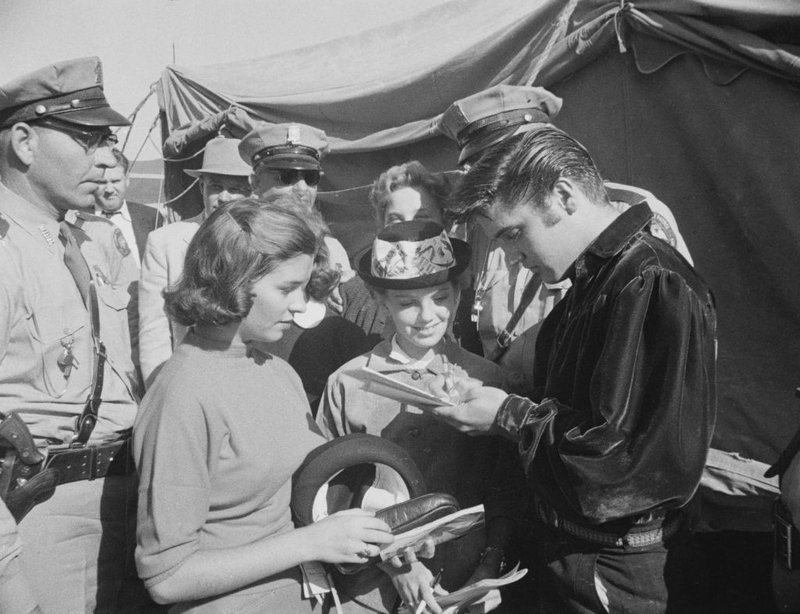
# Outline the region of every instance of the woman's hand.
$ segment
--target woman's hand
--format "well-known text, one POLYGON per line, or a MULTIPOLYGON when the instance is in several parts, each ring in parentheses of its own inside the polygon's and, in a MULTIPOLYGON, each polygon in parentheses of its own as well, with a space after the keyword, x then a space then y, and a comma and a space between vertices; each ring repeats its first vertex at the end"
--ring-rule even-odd
POLYGON ((415 611, 419 604, 423 601, 427 604, 427 611, 436 614, 441 614, 442 610, 436 602, 436 596, 448 594, 434 580, 433 574, 421 562, 415 561, 398 569, 385 563, 380 566, 390 577, 394 586, 402 600, 415 611))
POLYGON ((377 556, 382 547, 391 543, 393 538, 390 528, 385 522, 376 518, 373 512, 357 508, 336 513, 320 521, 299 529, 313 554, 309 560, 316 560, 329 563, 362 563, 369 558, 377 556))

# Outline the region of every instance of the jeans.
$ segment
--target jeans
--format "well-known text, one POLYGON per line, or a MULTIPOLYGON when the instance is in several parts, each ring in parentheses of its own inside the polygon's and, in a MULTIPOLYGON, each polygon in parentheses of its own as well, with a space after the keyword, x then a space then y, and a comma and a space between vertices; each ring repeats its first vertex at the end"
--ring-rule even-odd
POLYGON ((694 552, 694 544, 685 528, 664 542, 637 548, 627 546, 611 547, 590 542, 575 537, 537 521, 534 530, 537 545, 537 566, 541 612, 551 614, 627 613, 634 614, 650 614, 700 612, 704 611, 702 590, 704 586, 699 558, 694 552))

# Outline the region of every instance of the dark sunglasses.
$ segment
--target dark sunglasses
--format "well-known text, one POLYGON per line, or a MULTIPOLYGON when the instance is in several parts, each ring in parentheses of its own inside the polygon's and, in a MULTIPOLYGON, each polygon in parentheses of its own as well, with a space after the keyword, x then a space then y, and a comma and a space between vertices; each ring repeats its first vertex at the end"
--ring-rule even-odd
POLYGON ((270 169, 269 172, 277 175, 280 183, 284 186, 290 186, 296 184, 302 179, 309 186, 313 187, 318 185, 323 174, 320 170, 310 170, 288 169, 283 170, 275 169, 270 169))
POLYGON ((68 134, 72 138, 81 145, 87 154, 92 154, 101 146, 110 146, 112 147, 118 143, 118 137, 114 134, 106 127, 85 130, 68 123, 49 118, 37 120, 36 124, 68 134))

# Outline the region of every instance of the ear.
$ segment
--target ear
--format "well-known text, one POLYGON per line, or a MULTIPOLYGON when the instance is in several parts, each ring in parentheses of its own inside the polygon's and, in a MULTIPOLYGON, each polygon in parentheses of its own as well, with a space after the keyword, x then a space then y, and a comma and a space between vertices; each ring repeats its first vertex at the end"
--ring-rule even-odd
POLYGON ((555 201, 560 208, 569 215, 572 215, 577 209, 578 204, 576 199, 577 189, 574 183, 569 179, 562 177, 556 181, 553 190, 553 194, 555 197, 555 201))
POLYGON ((253 194, 258 195, 260 194, 260 184, 261 182, 258 174, 252 173, 249 180, 250 186, 253 194))
POLYGON ((33 163, 39 146, 39 134, 35 131, 33 127, 26 123, 20 122, 12 126, 9 143, 10 148, 14 153, 20 163, 26 167, 30 167, 33 163))

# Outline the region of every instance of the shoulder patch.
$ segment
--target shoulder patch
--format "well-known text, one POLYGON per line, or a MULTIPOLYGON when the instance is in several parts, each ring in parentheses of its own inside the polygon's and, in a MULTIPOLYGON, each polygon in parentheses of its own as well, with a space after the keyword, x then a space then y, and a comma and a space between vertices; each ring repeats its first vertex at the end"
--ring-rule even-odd
POLYGON ((664 241, 673 247, 677 247, 677 238, 674 231, 668 222, 666 218, 657 212, 653 212, 653 217, 650 224, 650 233, 655 237, 664 241))
POLYGON ((113 235, 115 247, 121 253, 124 258, 131 254, 131 250, 124 237, 120 228, 115 228, 113 235))

